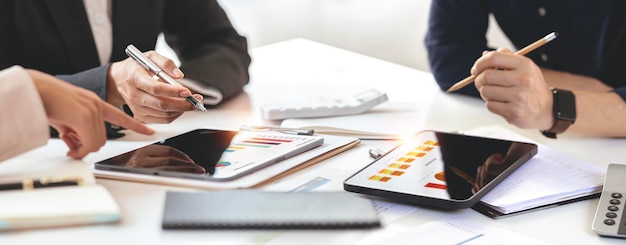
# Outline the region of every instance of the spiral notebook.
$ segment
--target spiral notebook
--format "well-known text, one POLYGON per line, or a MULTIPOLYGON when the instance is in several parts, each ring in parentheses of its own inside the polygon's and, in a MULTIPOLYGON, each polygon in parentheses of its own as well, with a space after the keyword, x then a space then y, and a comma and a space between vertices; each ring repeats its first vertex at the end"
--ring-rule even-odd
POLYGON ((269 192, 250 190, 236 190, 234 191, 183 192, 168 192, 166 196, 162 224, 163 229, 348 229, 376 227, 380 226, 380 220, 370 200, 349 193, 341 192, 269 192))

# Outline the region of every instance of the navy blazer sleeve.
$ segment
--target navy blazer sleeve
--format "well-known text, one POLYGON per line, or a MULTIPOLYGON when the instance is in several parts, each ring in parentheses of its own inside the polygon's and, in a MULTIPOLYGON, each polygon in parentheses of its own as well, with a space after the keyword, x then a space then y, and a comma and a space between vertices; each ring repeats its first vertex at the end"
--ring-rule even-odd
MULTIPOLYGON (((454 84, 470 75, 470 70, 474 63, 481 55, 483 50, 488 50, 486 36, 488 25, 489 12, 479 0, 434 0, 431 4, 427 33, 425 39, 425 43, 432 72, 437 82, 442 90, 446 90, 454 84)), ((459 93, 474 96, 479 96, 477 89, 472 85, 462 88, 456 92, 459 93)))
POLYGON ((245 38, 239 35, 232 25, 224 11, 215 1, 179 0, 171 0, 166 2, 163 23, 164 36, 169 45, 175 50, 182 63, 181 68, 186 77, 216 88, 221 92, 225 99, 233 96, 242 91, 243 86, 247 84, 249 80, 248 68, 251 61, 247 48, 247 42, 245 38))

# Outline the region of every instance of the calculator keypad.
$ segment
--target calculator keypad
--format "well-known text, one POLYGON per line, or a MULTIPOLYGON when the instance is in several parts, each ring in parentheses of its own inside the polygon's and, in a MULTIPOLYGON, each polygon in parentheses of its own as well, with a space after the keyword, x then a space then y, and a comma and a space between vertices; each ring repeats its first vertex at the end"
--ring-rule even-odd
POLYGON ((626 199, 623 194, 626 194, 626 165, 614 164, 609 164, 606 175, 602 193, 597 207, 593 223, 591 228, 598 234, 604 236, 609 236, 626 238, 626 219, 623 218, 626 216, 626 209, 625 207, 626 199))

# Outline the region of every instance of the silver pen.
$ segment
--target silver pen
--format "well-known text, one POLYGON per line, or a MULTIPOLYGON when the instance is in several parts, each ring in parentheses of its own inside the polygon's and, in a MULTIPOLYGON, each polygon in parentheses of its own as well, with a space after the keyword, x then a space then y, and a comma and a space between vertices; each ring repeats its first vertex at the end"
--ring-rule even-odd
MULTIPOLYGON (((126 54, 133 59, 143 67, 148 70, 152 72, 161 79, 171 85, 176 85, 183 86, 172 78, 158 66, 155 64, 132 44, 129 44, 125 50, 126 54)), ((187 96, 185 99, 193 105, 197 109, 201 111, 205 112, 207 111, 202 102, 197 100, 194 96, 187 96)))

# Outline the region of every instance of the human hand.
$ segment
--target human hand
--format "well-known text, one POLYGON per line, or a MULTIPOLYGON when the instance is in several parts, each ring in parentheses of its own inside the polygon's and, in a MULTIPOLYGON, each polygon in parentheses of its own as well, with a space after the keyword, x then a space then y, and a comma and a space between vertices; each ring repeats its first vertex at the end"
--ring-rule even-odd
POLYGON ((495 51, 485 51, 470 70, 471 74, 476 76, 475 85, 486 104, 488 110, 503 117, 509 123, 521 128, 533 128, 543 130, 550 129, 553 123, 552 109, 553 101, 552 92, 543 77, 541 70, 533 61, 526 57, 513 54, 509 49, 499 49, 495 51))
POLYGON ((202 167, 198 165, 188 156, 184 153, 173 147, 164 145, 150 145, 132 152, 132 154, 128 156, 122 155, 122 156, 111 159, 117 165, 121 165, 136 168, 148 168, 157 170, 168 171, 192 173, 205 174, 206 170, 202 167))
MULTIPOLYGON (((144 122, 157 123, 169 123, 181 116, 183 112, 196 109, 184 97, 192 95, 190 90, 182 86, 175 86, 162 82, 157 82, 151 73, 131 58, 111 64, 107 80, 107 90, 108 96, 107 101, 112 104, 119 106, 127 104, 134 114, 134 117, 144 122)), ((178 69, 173 61, 153 51, 143 53, 175 80, 183 78, 184 74, 178 69)), ((198 94, 193 94, 195 98, 202 101, 202 96, 198 94)))
POLYGON ((102 145, 106 143, 106 136, 105 121, 109 122, 140 133, 149 135, 154 133, 154 131, 140 122, 130 117, 120 110, 108 104, 100 99, 95 93, 72 85, 47 74, 33 70, 26 70, 33 80, 41 98, 50 124, 59 131, 60 137, 69 148, 67 155, 77 159, 81 159, 90 152, 98 151, 102 145))

